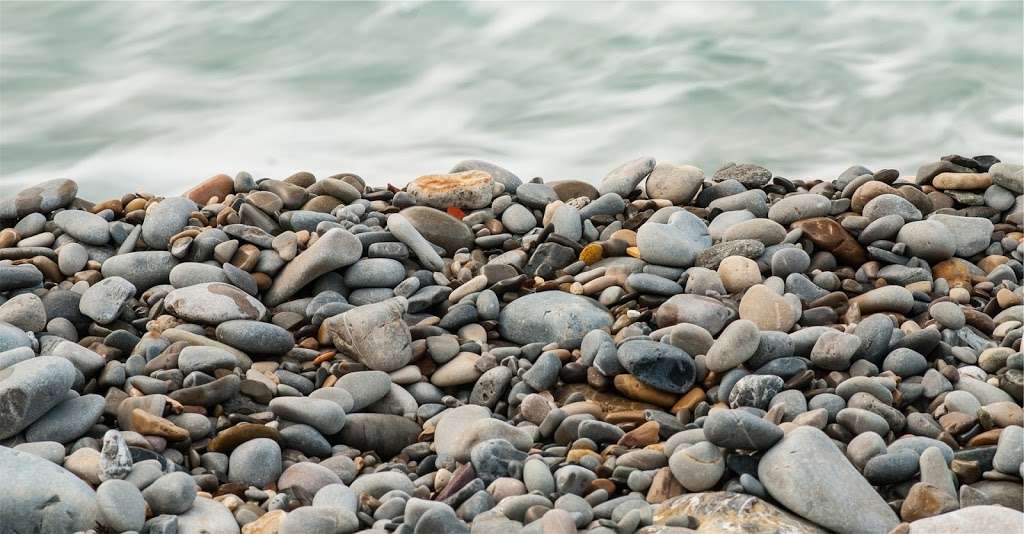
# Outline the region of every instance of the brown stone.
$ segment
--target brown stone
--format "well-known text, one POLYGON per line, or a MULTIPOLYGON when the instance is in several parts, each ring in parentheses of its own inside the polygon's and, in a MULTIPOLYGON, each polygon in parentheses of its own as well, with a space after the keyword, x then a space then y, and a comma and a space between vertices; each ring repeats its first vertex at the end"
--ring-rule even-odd
POLYGON ((593 457, 599 464, 602 460, 600 455, 593 451, 585 449, 571 449, 566 456, 566 461, 579 464, 584 457, 593 457))
POLYGON ((242 534, 277 534, 281 524, 287 514, 284 510, 278 509, 266 513, 259 517, 258 519, 243 526, 241 530, 242 534))
POLYGON ((620 374, 615 377, 614 382, 615 387, 627 397, 666 408, 671 407, 677 400, 675 395, 654 388, 640 381, 632 375, 628 374, 620 374))
POLYGON ((660 425, 655 421, 649 421, 626 433, 619 439, 618 444, 630 448, 641 448, 659 442, 660 425))
POLYGON ((591 486, 592 490, 604 489, 606 491, 610 494, 615 494, 615 484, 611 480, 604 478, 598 478, 591 482, 591 486))
POLYGON ((944 172, 934 177, 931 184, 938 189, 967 190, 980 189, 984 189, 992 185, 993 181, 991 177, 988 173, 960 173, 944 172))
POLYGON ((210 452, 216 452, 228 454, 236 447, 247 441, 258 438, 268 438, 279 442, 280 436, 278 430, 268 426, 250 423, 240 423, 240 424, 227 428, 216 435, 208 444, 207 449, 210 452))
POLYGON ((439 209, 445 209, 452 206, 464 209, 477 209, 485 207, 491 202, 492 178, 488 173, 477 170, 471 170, 457 173, 421 176, 408 184, 407 190, 419 204, 439 209))
POLYGON ((817 246, 834 254, 839 261, 852 266, 859 266, 867 261, 867 252, 861 244, 835 220, 827 217, 818 217, 799 221, 792 224, 792 228, 800 228, 809 239, 817 246))
POLYGON ((656 406, 650 403, 636 401, 627 399, 620 396, 599 391, 585 384, 569 384, 556 389, 554 397, 559 403, 563 402, 568 396, 574 393, 581 393, 586 400, 595 402, 599 405, 604 413, 609 414, 612 412, 631 411, 637 411, 642 412, 643 410, 655 408, 656 406))
POLYGON ((131 415, 132 425, 133 429, 141 434, 146 435, 164 437, 171 441, 178 441, 189 437, 188 431, 174 424, 165 418, 153 415, 141 409, 137 408, 132 410, 131 415))
POLYGON ((240 269, 247 271, 252 271, 255 267, 260 255, 260 249, 252 244, 246 243, 239 246, 231 260, 231 264, 240 269))
POLYGON ((958 434, 971 428, 977 421, 977 417, 972 414, 968 414, 960 412, 952 412, 946 414, 939 418, 940 425, 948 432, 952 434, 958 434))
POLYGON ((643 424, 646 420, 644 410, 625 410, 608 413, 605 417, 605 422, 617 425, 634 424, 643 424))
POLYGON ((664 467, 657 470, 653 478, 646 497, 647 502, 653 504, 658 504, 683 493, 683 487, 673 475, 669 467, 664 467))
POLYGON ((910 522, 920 519, 937 515, 957 509, 958 505, 956 498, 939 488, 930 484, 919 482, 912 486, 900 509, 900 515, 903 520, 910 522))
POLYGON ((634 230, 626 229, 621 229, 614 232, 609 236, 609 240, 620 240, 626 242, 628 247, 635 247, 637 234, 634 230))
POLYGON ((584 262, 585 264, 590 265, 603 259, 603 247, 599 244, 595 243, 591 243, 582 248, 579 256, 579 260, 584 262))
POLYGON ((224 174, 218 174, 205 180, 188 191, 183 195, 191 200, 201 206, 207 204, 211 198, 215 197, 223 201, 227 195, 233 193, 233 182, 232 178, 224 174))
POLYGON ((0 248, 6 248, 13 247, 20 239, 19 233, 14 228, 4 228, 0 233, 0 248))
POLYGON ((1000 255, 989 255, 982 259, 977 264, 977 266, 987 273, 991 273, 995 268, 1008 262, 1010 258, 1000 255))
POLYGON ((970 448, 989 445, 996 445, 1002 430, 1001 428, 995 428, 978 434, 970 439, 966 446, 970 448))
POLYGON ((897 194, 897 190, 885 183, 880 181, 870 181, 860 185, 851 197, 851 209, 857 213, 861 213, 864 207, 873 199, 878 196, 885 194, 897 194))
POLYGON ((951 287, 962 287, 968 289, 972 288, 972 274, 968 262, 959 258, 953 258, 943 261, 933 266, 932 271, 933 277, 946 279, 951 287))
POLYGON ((706 400, 706 394, 701 388, 695 387, 682 396, 675 405, 673 405, 670 411, 675 414, 683 410, 692 410, 702 401, 706 400))

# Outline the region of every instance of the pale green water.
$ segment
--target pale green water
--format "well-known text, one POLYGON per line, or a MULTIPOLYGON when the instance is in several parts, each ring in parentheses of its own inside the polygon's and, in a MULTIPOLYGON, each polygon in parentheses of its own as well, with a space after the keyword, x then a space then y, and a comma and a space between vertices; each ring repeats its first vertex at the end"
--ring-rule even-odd
POLYGON ((373 183, 404 183, 421 174, 445 170, 462 158, 483 158, 504 165, 524 177, 597 179, 621 161, 642 155, 702 166, 709 173, 727 160, 757 162, 784 176, 832 178, 852 163, 909 171, 946 153, 991 154, 1020 162, 1023 136, 1022 3, 633 3, 370 4, 366 3, 0 3, 0 194, 28 181, 61 176, 79 180, 85 197, 102 198, 133 189, 172 194, 213 173, 249 170, 259 177, 279 177, 301 169, 319 174, 354 171, 373 183))

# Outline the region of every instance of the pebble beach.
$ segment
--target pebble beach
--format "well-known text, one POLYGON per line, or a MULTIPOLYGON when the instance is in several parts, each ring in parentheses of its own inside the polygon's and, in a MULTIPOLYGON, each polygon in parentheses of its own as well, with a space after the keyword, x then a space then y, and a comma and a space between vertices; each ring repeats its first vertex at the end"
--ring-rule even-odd
POLYGON ((1024 354, 1024 166, 989 155, 950 155, 922 164, 914 175, 854 165, 836 177, 786 178, 754 163, 728 163, 714 170, 639 157, 588 181, 522 177, 494 163, 470 159, 403 184, 369 185, 359 175, 211 176, 176 197, 112 190, 107 198, 79 199, 76 181, 58 178, 0 194, 0 533, 285 534, 683 534, 695 532, 725 534, 961 534, 1024 531, 1024 354))

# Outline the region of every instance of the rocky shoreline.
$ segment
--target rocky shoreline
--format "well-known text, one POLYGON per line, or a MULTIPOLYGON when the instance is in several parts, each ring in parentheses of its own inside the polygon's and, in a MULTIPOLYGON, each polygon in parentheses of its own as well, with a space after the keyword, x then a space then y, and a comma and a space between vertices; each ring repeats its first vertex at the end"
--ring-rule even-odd
POLYGON ((482 533, 929 533, 1013 532, 1022 530, 1024 359, 1021 355, 1024 170, 991 156, 947 156, 908 175, 853 166, 833 180, 788 180, 754 164, 728 164, 714 172, 642 158, 625 163, 597 181, 522 179, 502 167, 473 159, 400 187, 370 187, 354 173, 318 179, 306 171, 281 179, 218 175, 173 198, 131 193, 93 203, 79 198, 74 180, 54 179, 0 198, 0 529, 1 533, 482 533))

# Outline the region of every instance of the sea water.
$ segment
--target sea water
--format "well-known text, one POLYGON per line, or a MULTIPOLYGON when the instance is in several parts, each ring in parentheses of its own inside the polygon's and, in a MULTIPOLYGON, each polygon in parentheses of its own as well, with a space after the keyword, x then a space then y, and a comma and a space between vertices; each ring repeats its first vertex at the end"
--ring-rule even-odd
POLYGON ((174 195, 209 175, 247 170, 256 176, 281 178, 303 169, 322 176, 353 171, 373 184, 403 184, 422 174, 447 171, 458 159, 479 158, 499 163, 525 178, 597 180, 618 163, 641 156, 701 166, 709 175, 726 161, 755 162, 790 178, 833 178, 853 163, 908 172, 947 153, 990 154, 1021 162, 1024 127, 1022 100, 1022 2, 734 3, 555 3, 127 2, 21 3, 0 1, 0 195, 27 183, 60 176, 78 180, 84 197, 102 200, 131 190, 174 195))

